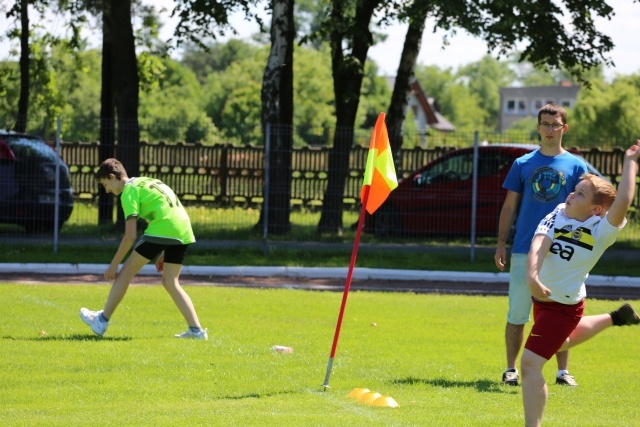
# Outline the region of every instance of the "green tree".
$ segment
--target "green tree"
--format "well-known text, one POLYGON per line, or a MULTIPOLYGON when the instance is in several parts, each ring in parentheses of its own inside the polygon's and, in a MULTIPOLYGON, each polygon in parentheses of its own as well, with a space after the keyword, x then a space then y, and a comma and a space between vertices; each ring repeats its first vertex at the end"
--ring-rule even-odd
POLYGON ((441 114, 454 124, 457 131, 473 131, 483 128, 489 113, 482 108, 480 96, 476 94, 464 83, 465 79, 460 77, 450 68, 442 69, 436 66, 417 66, 416 75, 428 96, 434 97, 440 109, 441 114))
POLYGON ((255 52, 251 57, 231 63, 224 71, 213 73, 208 76, 202 90, 205 101, 204 110, 224 137, 244 144, 261 142, 262 138, 260 130, 261 116, 261 108, 260 93, 262 85, 262 76, 268 52, 268 47, 263 47, 255 52))
POLYGON ((499 89, 510 85, 513 81, 515 77, 515 73, 505 62, 501 62, 490 55, 485 55, 482 59, 477 62, 469 64, 458 69, 457 76, 461 79, 466 82, 465 86, 470 90, 473 95, 477 97, 479 108, 486 112, 484 123, 484 127, 490 130, 497 130, 499 123, 500 100, 499 89))
POLYGON ((591 143, 601 147, 625 146, 634 141, 640 133, 640 90, 640 75, 635 74, 627 76, 617 76, 612 83, 607 83, 602 80, 592 83, 591 87, 582 89, 579 94, 571 118, 570 127, 567 137, 571 136, 572 143, 579 142, 578 146, 587 146, 591 143))
POLYGON ((204 49, 200 46, 193 43, 188 43, 183 50, 181 61, 195 73, 199 81, 204 84, 210 74, 223 71, 233 63, 247 59, 252 57, 261 48, 238 39, 232 39, 225 43, 221 43, 217 42, 209 45, 204 49))
POLYGON ((294 124, 299 136, 299 144, 305 143, 316 144, 320 143, 328 145, 331 141, 323 138, 325 130, 335 125, 335 109, 331 77, 330 56, 326 45, 317 50, 304 47, 296 47, 294 54, 297 59, 294 64, 294 100, 295 104, 294 117, 294 124))
POLYGON ((204 111, 205 102, 202 95, 201 86, 195 74, 188 68, 179 62, 168 58, 153 58, 161 65, 156 67, 162 75, 154 79, 152 84, 141 93, 139 114, 144 131, 144 137, 151 141, 165 141, 172 142, 183 141, 191 143, 195 142, 212 143, 217 141, 217 131, 213 123, 204 111))

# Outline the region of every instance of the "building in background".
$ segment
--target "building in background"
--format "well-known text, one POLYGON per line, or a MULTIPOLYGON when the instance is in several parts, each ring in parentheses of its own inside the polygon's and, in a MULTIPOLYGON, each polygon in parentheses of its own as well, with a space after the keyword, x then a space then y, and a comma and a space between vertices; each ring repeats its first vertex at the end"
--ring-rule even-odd
POLYGON ((532 118, 537 119, 537 114, 541 107, 548 103, 556 103, 568 109, 573 108, 579 91, 582 87, 569 81, 561 81, 558 85, 523 87, 509 87, 500 89, 500 98, 499 131, 503 132, 509 128, 515 121, 525 118, 532 118))

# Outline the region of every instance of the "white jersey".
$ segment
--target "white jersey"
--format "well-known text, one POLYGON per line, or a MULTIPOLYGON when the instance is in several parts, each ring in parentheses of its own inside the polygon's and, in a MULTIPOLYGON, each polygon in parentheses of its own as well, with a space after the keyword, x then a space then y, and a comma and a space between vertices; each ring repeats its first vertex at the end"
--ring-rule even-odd
POLYGON ((565 304, 575 304, 586 297, 585 281, 590 271, 597 262, 606 249, 614 243, 620 230, 626 225, 626 218, 620 228, 610 225, 607 217, 593 216, 583 222, 567 217, 565 213, 565 204, 561 203, 541 221, 536 230, 534 236, 540 234, 545 235, 552 239, 552 244, 543 262, 539 275, 540 282, 551 290, 552 294, 549 298, 557 302, 565 304))

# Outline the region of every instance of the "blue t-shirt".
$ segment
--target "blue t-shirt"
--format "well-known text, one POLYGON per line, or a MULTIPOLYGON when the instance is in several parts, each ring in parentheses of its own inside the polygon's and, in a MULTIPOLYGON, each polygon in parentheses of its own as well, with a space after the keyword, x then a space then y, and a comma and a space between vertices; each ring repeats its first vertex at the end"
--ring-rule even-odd
POLYGON ((512 253, 528 253, 535 229, 543 218, 552 211, 559 204, 564 202, 580 180, 580 176, 588 171, 586 165, 582 159, 568 152, 552 157, 544 155, 538 149, 517 159, 512 166, 503 184, 503 188, 519 193, 521 197, 520 208, 516 223, 516 231, 512 249, 512 253))

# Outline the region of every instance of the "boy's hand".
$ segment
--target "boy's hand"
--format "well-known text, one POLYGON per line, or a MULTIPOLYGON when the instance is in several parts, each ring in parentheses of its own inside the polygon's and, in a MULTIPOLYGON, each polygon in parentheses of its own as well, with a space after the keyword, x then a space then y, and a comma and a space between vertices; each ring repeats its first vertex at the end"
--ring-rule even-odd
POLYGON ((112 280, 114 280, 117 276, 117 270, 118 266, 112 266, 110 265, 104 273, 104 278, 109 281, 112 280))
POLYGON ((162 253, 158 258, 156 261, 155 265, 156 265, 157 272, 163 272, 164 262, 164 254, 162 253))
POLYGON ((637 161, 640 156, 640 139, 636 140, 636 144, 632 146, 626 151, 625 156, 633 160, 637 161))
POLYGON ((530 290, 533 297, 540 301, 551 301, 549 297, 552 293, 550 289, 545 286, 541 283, 534 286, 530 286, 530 290))

